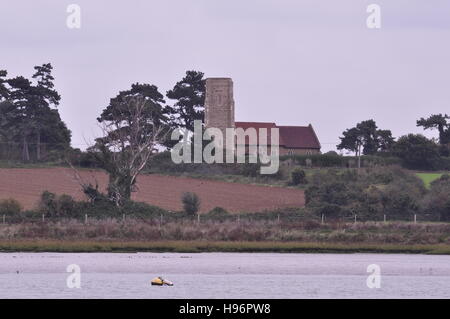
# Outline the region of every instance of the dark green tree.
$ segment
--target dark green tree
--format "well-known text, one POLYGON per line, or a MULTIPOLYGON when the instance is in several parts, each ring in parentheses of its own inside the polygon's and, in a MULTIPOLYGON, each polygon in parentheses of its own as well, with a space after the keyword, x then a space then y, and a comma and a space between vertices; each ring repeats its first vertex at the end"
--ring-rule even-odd
POLYGON ((61 99, 60 95, 58 93, 54 88, 54 83, 53 85, 54 78, 51 73, 53 69, 50 63, 49 63, 34 67, 36 71, 32 78, 37 80, 37 84, 34 88, 34 103, 31 104, 32 110, 32 116, 34 132, 36 139, 36 159, 41 161, 41 148, 42 130, 54 125, 53 120, 55 120, 55 115, 59 118, 59 114, 53 114, 56 112, 52 112, 51 107, 57 107, 61 99))
POLYGON ((117 96, 111 99, 109 105, 105 108, 97 119, 98 123, 111 122, 116 122, 126 121, 130 122, 133 116, 133 112, 128 107, 127 103, 123 103, 128 99, 137 96, 142 97, 146 102, 144 111, 147 115, 151 113, 152 114, 152 118, 160 123, 165 123, 169 120, 168 111, 164 109, 162 105, 165 101, 163 96, 155 85, 135 83, 136 84, 132 84, 131 89, 119 92, 117 96))
POLYGON ((177 82, 173 89, 168 91, 166 94, 167 98, 176 101, 172 107, 168 107, 172 116, 172 125, 178 127, 182 127, 192 131, 194 130, 194 121, 199 120, 204 121, 205 86, 204 73, 197 71, 187 71, 185 76, 181 81, 177 82))
POLYGON ((369 120, 358 123, 356 127, 358 131, 359 131, 363 141, 363 155, 372 155, 376 153, 379 148, 378 133, 376 122, 372 120, 369 120))
POLYGON ((182 200, 183 208, 184 212, 189 215, 193 216, 193 215, 197 214, 200 208, 201 201, 197 194, 188 192, 184 193, 183 194, 181 200, 182 200))
POLYGON ((10 104, 7 105, 7 109, 2 114, 3 121, 5 125, 2 129, 7 130, 14 141, 21 140, 22 148, 22 161, 30 161, 29 142, 29 137, 32 132, 32 126, 31 122, 33 117, 33 113, 30 106, 35 99, 33 91, 32 83, 27 79, 21 76, 6 80, 10 87, 10 94, 9 98, 10 104))
POLYGON ((450 221, 450 175, 444 173, 440 178, 436 180, 431 183, 431 189, 423 199, 422 204, 426 214, 432 217, 436 215, 439 220, 443 222, 447 222, 450 221))
POLYGON ((57 109, 46 109, 45 114, 43 114, 43 118, 45 118, 45 125, 41 125, 40 130, 40 141, 45 144, 50 146, 48 151, 52 151, 61 152, 66 151, 70 149, 71 131, 67 127, 65 123, 61 118, 59 113, 57 109))
POLYGON ((305 171, 299 168, 295 168, 291 173, 291 183, 294 185, 307 184, 306 174, 305 171))
POLYGON ((368 120, 359 123, 354 127, 343 132, 343 137, 340 137, 341 143, 337 145, 337 149, 341 150, 345 149, 355 153, 358 158, 358 167, 360 167, 360 159, 361 153, 365 155, 372 155, 380 151, 386 151, 393 145, 394 139, 390 130, 379 130, 374 120, 368 120))
POLYGON ((7 71, 5 70, 0 70, 0 139, 0 143, 7 141, 7 135, 8 131, 3 129, 4 125, 6 124, 4 116, 1 115, 9 106, 10 108, 10 102, 6 100, 9 98, 9 94, 10 94, 8 87, 6 85, 6 81, 5 77, 7 76, 7 71))
POLYGON ((417 126, 422 127, 426 130, 427 129, 437 129, 439 132, 439 143, 442 145, 450 143, 450 122, 447 122, 450 118, 447 114, 443 115, 444 114, 436 114, 431 116, 428 118, 422 118, 417 121, 417 126))
POLYGON ((340 137, 341 142, 337 147, 338 150, 342 150, 344 149, 353 152, 358 156, 360 155, 363 143, 363 137, 360 131, 355 127, 356 128, 351 128, 344 131, 343 133, 343 137, 340 137))
POLYGON ((389 130, 378 130, 377 133, 378 150, 381 151, 388 151, 391 149, 395 142, 395 140, 392 136, 392 132, 389 130))
POLYGON ((7 75, 7 71, 5 70, 0 70, 0 103, 3 99, 4 100, 9 98, 9 90, 6 85, 7 80, 5 79, 7 75))
POLYGON ((341 141, 341 142, 337 147, 338 150, 342 150, 344 149, 355 153, 355 154, 358 159, 358 166, 360 169, 361 165, 361 155, 362 147, 364 142, 363 137, 360 131, 355 127, 356 128, 347 129, 347 130, 343 132, 343 137, 340 137, 341 141))
POLYGON ((165 130, 166 139, 159 141, 162 145, 170 144, 170 133, 172 128, 170 122, 170 110, 163 107, 165 101, 163 96, 155 85, 135 83, 136 84, 132 84, 131 89, 119 92, 117 96, 111 99, 109 105, 105 108, 97 119, 99 123, 117 123, 122 122, 131 124, 135 115, 132 110, 130 111, 129 106, 127 102, 133 97, 139 97, 145 100, 145 104, 143 112, 145 117, 152 120, 156 126, 165 130))
MULTIPOLYGON (((60 96, 54 89, 53 78, 51 74, 52 68, 51 64, 44 64, 41 66, 36 66, 33 77, 37 82, 35 85, 29 80, 22 76, 4 80, 2 78, 2 85, 7 91, 7 100, 1 105, 0 122, 0 130, 10 145, 22 144, 22 161, 30 161, 30 141, 35 139, 36 159, 41 160, 41 148, 42 142, 49 143, 48 151, 65 149, 70 147, 70 132, 62 121, 56 108, 60 100, 60 96)), ((6 73, 2 72, 4 78, 6 73)))
POLYGON ((400 137, 393 147, 392 150, 393 154, 401 159, 406 167, 413 169, 423 169, 428 170, 436 168, 437 165, 440 158, 438 145, 424 136, 419 134, 411 134, 400 137))

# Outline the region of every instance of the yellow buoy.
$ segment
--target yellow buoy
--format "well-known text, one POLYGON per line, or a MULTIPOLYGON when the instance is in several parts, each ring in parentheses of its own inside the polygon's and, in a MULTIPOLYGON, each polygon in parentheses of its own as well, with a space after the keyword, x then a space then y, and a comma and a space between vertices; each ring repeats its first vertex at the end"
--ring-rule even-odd
POLYGON ((164 280, 160 277, 155 277, 157 278, 152 279, 151 284, 152 285, 162 286, 164 284, 164 280))
POLYGON ((169 286, 173 286, 173 283, 171 281, 165 280, 161 277, 157 277, 153 279, 152 278, 151 285, 161 286, 165 285, 169 286))

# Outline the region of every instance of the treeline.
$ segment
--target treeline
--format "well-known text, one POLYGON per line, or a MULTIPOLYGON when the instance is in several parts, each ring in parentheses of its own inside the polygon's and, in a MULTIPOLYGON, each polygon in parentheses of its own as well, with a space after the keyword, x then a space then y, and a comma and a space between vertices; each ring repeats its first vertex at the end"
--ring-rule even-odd
POLYGON ((331 219, 345 219, 350 220, 356 216, 360 220, 366 221, 401 220, 412 220, 415 214, 423 221, 450 221, 450 175, 445 174, 433 182, 428 190, 425 186, 423 181, 409 171, 396 167, 374 167, 369 168, 342 170, 331 169, 318 171, 304 181, 307 185, 305 193, 306 203, 306 208, 311 214, 331 219))
MULTIPOLYGON (((105 165, 97 157, 99 148, 92 147, 85 152, 78 149, 70 148, 71 133, 60 117, 58 110, 61 98, 54 85, 53 69, 51 63, 34 67, 35 72, 30 79, 23 76, 9 78, 7 70, 0 70, 0 159, 21 160, 25 162, 34 161, 51 161, 57 159, 63 159, 83 167, 100 167, 105 165)), ((373 163, 386 164, 390 163, 401 164, 404 168, 426 170, 450 170, 450 117, 446 114, 435 114, 425 118, 418 119, 416 125, 428 130, 436 130, 440 134, 438 139, 429 139, 420 134, 409 134, 396 139, 388 129, 380 129, 374 120, 363 121, 343 132, 336 149, 356 154, 354 159, 332 153, 324 155, 296 156, 291 157, 302 165, 317 167, 363 167, 373 163)), ((155 85, 146 83, 134 83, 129 90, 121 91, 113 97, 97 119, 100 125, 130 121, 131 114, 130 109, 130 99, 138 97, 145 101, 144 118, 148 133, 156 126, 165 130, 164 138, 159 138, 158 143, 170 149, 174 143, 170 138, 170 132, 177 128, 185 128, 192 131, 194 120, 204 120, 205 84, 204 73, 197 71, 187 71, 183 78, 164 94, 155 85)), ((117 132, 108 132, 109 138, 117 142, 117 132)), ((129 125, 120 129, 125 131, 131 129, 129 125)), ((177 170, 193 169, 189 166, 177 170)), ((290 157, 281 157, 283 161, 290 157)))
MULTIPOLYGON (((35 73, 29 78, 24 76, 8 77, 7 70, 0 70, 0 159, 28 162, 33 161, 52 161, 72 159, 76 160, 85 155, 80 149, 71 149, 71 133, 60 117, 58 107, 62 98, 55 88, 52 64, 48 63, 34 67, 35 73)), ((185 77, 176 83, 172 89, 162 94, 156 85, 145 83, 138 83, 132 84, 130 89, 118 92, 117 96, 113 97, 97 119, 100 125, 107 125, 129 120, 133 110, 127 109, 130 103, 130 99, 139 97, 145 104, 143 115, 147 126, 150 122, 170 133, 173 129, 181 127, 193 130, 193 124, 195 120, 203 120, 204 116, 205 84, 204 73, 195 71, 187 71, 185 77), (166 103, 165 97, 174 102, 170 104, 166 103)), ((158 140, 159 144, 169 148, 174 145, 169 134, 165 134, 165 138, 158 140)), ((117 136, 110 136, 117 140, 117 136)))
POLYGON ((61 153, 70 148, 71 132, 61 119, 57 108, 60 103, 61 97, 54 87, 54 78, 52 74, 53 66, 49 63, 34 67, 35 71, 30 80, 23 76, 8 78, 7 70, 0 70, 0 159, 20 159, 25 162, 47 160, 51 160, 52 156, 61 157, 61 153))
POLYGON ((446 114, 436 114, 426 118, 422 118, 417 121, 417 126, 427 129, 437 130, 439 133, 439 140, 429 139, 421 134, 408 134, 395 139, 390 130, 382 130, 378 128, 376 122, 373 120, 362 121, 352 128, 345 130, 340 138, 341 142, 337 146, 337 150, 346 150, 354 153, 360 162, 362 155, 368 156, 391 157, 398 158, 403 166, 410 169, 433 170, 450 170, 450 117, 446 114))

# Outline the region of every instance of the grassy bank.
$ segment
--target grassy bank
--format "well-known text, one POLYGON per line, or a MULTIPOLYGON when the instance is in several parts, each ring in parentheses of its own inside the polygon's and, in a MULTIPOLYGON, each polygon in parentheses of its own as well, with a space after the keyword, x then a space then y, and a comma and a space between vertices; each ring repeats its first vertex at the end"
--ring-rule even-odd
POLYGON ((242 221, 203 221, 199 224, 192 220, 171 221, 160 225, 157 220, 148 220, 130 219, 125 221, 113 219, 107 220, 91 220, 87 224, 76 220, 61 220, 57 222, 41 222, 0 225, 0 251, 48 252, 131 252, 142 251, 165 252, 296 252, 341 253, 369 252, 374 253, 403 253, 450 254, 450 224, 446 223, 371 222, 361 223, 322 223, 314 221, 266 221, 262 220, 242 221))
POLYGON ((384 253, 427 254, 450 254, 450 245, 422 245, 368 244, 343 244, 321 243, 287 242, 258 242, 238 241, 228 242, 220 241, 216 242, 190 241, 130 242, 98 241, 67 241, 45 240, 32 241, 28 240, 15 240, 11 241, 0 241, 0 252, 59 252, 63 253, 76 252, 92 253, 97 252, 109 253, 114 252, 120 253, 131 252, 165 252, 190 253, 213 252, 233 252, 237 253, 252 252, 297 253, 384 253))

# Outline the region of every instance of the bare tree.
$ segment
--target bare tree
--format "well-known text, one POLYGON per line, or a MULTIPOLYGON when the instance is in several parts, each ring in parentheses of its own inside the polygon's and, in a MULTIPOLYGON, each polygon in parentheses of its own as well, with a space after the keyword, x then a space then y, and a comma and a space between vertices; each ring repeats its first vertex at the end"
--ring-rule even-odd
POLYGON ((70 178, 73 178, 82 188, 83 192, 87 197, 91 203, 93 203, 99 200, 106 199, 106 196, 99 191, 99 184, 95 175, 91 171, 91 177, 89 181, 87 181, 81 176, 79 172, 71 162, 67 160, 68 165, 72 168, 73 175, 69 174, 66 175, 70 178), (95 184, 92 183, 94 180, 95 184))
POLYGON ((103 132, 103 137, 97 139, 94 148, 99 159, 103 165, 102 165, 109 175, 108 194, 110 199, 114 201, 117 206, 119 206, 131 198, 131 193, 136 190, 136 184, 137 178, 146 166, 152 154, 156 153, 156 147, 162 143, 166 138, 169 131, 164 123, 160 121, 158 109, 153 107, 152 101, 146 99, 140 95, 127 97, 117 102, 113 106, 116 111, 114 117, 109 120, 101 123, 101 128, 103 132))

